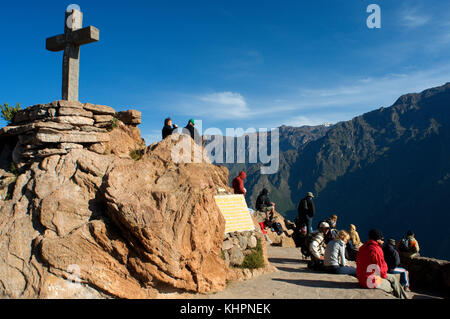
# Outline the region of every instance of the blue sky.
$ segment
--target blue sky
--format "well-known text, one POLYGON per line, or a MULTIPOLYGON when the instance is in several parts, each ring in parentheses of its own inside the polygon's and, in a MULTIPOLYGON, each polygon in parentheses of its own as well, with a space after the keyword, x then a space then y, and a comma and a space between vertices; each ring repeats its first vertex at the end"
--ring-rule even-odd
POLYGON ((226 127, 268 128, 286 125, 300 126, 342 121, 383 106, 389 106, 402 94, 413 92, 450 82, 450 2, 439 0, 415 1, 346 0, 288 1, 241 0, 211 1, 93 1, 75 0, 67 2, 60 1, 38 1, 2 2, 0 9, 1 36, 0 65, 0 103, 21 103, 22 107, 60 99, 62 54, 45 51, 45 38, 63 33, 65 8, 71 3, 79 4, 84 15, 84 26, 92 25, 100 28, 100 41, 81 47, 80 84, 80 101, 108 105, 118 110, 137 109, 143 113, 143 123, 139 126, 147 143, 159 140, 163 118, 171 116, 181 127, 192 117, 203 122, 203 128, 216 127, 224 131, 226 127), (366 27, 367 5, 375 3, 381 7, 382 29, 370 29, 366 27))

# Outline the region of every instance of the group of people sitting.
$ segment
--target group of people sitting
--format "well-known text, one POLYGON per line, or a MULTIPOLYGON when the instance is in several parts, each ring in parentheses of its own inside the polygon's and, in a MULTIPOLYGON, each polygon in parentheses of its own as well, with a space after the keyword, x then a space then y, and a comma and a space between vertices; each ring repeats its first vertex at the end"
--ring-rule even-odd
MULTIPOLYGON (((420 248, 413 232, 409 231, 397 244, 394 239, 390 239, 385 243, 381 230, 371 229, 368 234, 369 239, 363 245, 361 241, 355 225, 350 224, 347 230, 337 230, 338 215, 334 214, 327 219, 319 222, 317 230, 313 231, 312 225, 315 212, 315 208, 313 200, 314 196, 312 192, 308 192, 305 197, 300 200, 298 207, 298 217, 295 222, 296 228, 293 236, 297 247, 300 247, 303 255, 310 258, 307 268, 334 274, 343 274, 355 276, 362 287, 380 289, 393 294, 399 298, 407 298, 405 291, 410 291, 409 284, 409 272, 404 268, 400 267, 401 263, 400 256, 407 257, 418 256, 420 248), (348 265, 347 260, 356 261, 356 268, 348 265)), ((271 220, 275 211, 275 203, 270 200, 268 189, 264 188, 256 199, 256 210, 265 214, 267 222, 272 225, 271 220)), ((232 182, 235 194, 247 195, 244 186, 245 172, 241 172, 232 182)), ((265 229, 261 226, 263 233, 265 229)))
MULTIPOLYGON (((169 116, 168 118, 166 118, 164 122, 164 126, 162 130, 162 138, 164 139, 169 136, 173 134, 176 130, 177 132, 178 128, 177 124, 172 124, 172 120, 169 116)), ((199 134, 195 127, 195 119, 191 118, 183 129, 182 131, 185 133, 190 135, 192 139, 194 139, 199 136, 199 134)))
MULTIPOLYGON (((336 274, 346 274, 356 276, 361 286, 367 288, 377 288, 389 292, 400 298, 406 298, 405 291, 410 291, 409 284, 409 272, 404 268, 400 267, 401 263, 400 257, 409 258, 419 255, 419 245, 412 230, 408 232, 397 244, 394 239, 389 239, 385 244, 383 233, 379 230, 373 229, 369 231, 367 243, 362 244, 355 225, 351 224, 348 231, 336 229, 337 215, 333 215, 328 219, 319 223, 317 231, 308 234, 305 228, 309 228, 309 222, 301 214, 296 222, 300 222, 298 234, 305 240, 299 244, 303 253, 311 258, 307 266, 311 269, 336 274), (347 265, 347 260, 356 260, 356 268, 347 265)), ((312 194, 308 193, 306 197, 312 198, 312 194)))

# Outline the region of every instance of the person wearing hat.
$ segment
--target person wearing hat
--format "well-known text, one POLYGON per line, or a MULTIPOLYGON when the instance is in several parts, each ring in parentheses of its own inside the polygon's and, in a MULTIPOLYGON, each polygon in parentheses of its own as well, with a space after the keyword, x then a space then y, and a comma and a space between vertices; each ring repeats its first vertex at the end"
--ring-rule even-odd
POLYGON ((311 241, 309 245, 309 251, 311 255, 311 260, 308 264, 308 268, 316 270, 322 270, 324 266, 325 243, 324 239, 326 235, 330 230, 330 225, 326 222, 321 222, 319 225, 319 229, 310 236, 312 236, 311 241))
POLYGON ((200 136, 196 128, 195 127, 195 119, 191 118, 192 119, 189 119, 188 123, 184 129, 183 130, 186 134, 186 129, 187 131, 191 137, 197 144, 197 140, 200 136))
POLYGON ((389 293, 393 293, 397 298, 407 299, 407 296, 403 288, 400 283, 399 276, 388 273, 388 267, 385 261, 382 246, 384 242, 384 237, 382 232, 376 228, 369 231, 369 240, 362 246, 361 246, 357 255, 356 266, 356 271, 358 280, 361 287, 372 289, 380 289, 389 293))
POLYGON ((246 193, 246 189, 244 187, 244 181, 246 178, 247 177, 245 172, 243 171, 241 171, 238 176, 234 178, 232 182, 232 186, 234 191, 234 194, 242 194, 245 198, 246 193))
POLYGON ((300 224, 306 225, 308 234, 312 233, 312 224, 315 211, 315 207, 313 201, 314 196, 312 192, 308 192, 305 197, 300 200, 298 207, 298 219, 300 224))
POLYGON ((409 273, 405 268, 399 267, 400 263, 400 257, 398 252, 396 249, 396 244, 395 239, 389 239, 387 243, 384 245, 383 250, 385 260, 388 267, 388 273, 395 274, 400 274, 400 282, 406 291, 410 291, 409 286, 409 273))

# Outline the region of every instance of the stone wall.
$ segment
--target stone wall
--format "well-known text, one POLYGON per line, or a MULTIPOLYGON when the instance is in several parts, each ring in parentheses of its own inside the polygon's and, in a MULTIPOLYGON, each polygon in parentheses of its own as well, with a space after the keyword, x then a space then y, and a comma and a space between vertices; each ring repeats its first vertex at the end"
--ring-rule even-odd
POLYGON ((257 236, 255 231, 245 231, 243 232, 239 232, 227 233, 223 242, 222 250, 224 259, 227 264, 236 267, 240 266, 243 262, 246 255, 251 253, 252 249, 256 248, 257 244, 257 236))
POLYGON ((448 261, 424 257, 404 258, 402 256, 401 260, 402 264, 410 273, 410 284, 412 289, 427 289, 444 292, 450 295, 450 262, 448 261))
POLYGON ((14 118, 12 125, 6 126, 0 130, 0 138, 3 143, 13 140, 14 149, 12 155, 12 160, 19 166, 54 155, 65 155, 72 149, 90 148, 95 151, 97 145, 111 140, 108 131, 116 119, 130 125, 137 125, 141 123, 141 112, 133 110, 117 113, 114 109, 108 106, 60 100, 51 103, 34 105, 18 112, 14 118))

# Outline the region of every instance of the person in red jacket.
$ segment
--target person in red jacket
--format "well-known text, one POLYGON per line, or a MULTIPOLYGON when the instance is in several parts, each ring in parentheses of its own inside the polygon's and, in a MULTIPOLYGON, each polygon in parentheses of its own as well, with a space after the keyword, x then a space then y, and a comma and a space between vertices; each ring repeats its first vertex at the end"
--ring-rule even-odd
POLYGON ((369 240, 362 246, 360 248, 357 255, 356 266, 357 276, 360 286, 371 289, 375 288, 380 289, 389 293, 393 293, 397 298, 407 299, 407 296, 403 288, 400 283, 398 276, 387 273, 388 267, 384 259, 384 254, 382 248, 384 242, 384 238, 382 232, 376 229, 369 230, 369 240))
POLYGON ((239 175, 235 178, 234 178, 232 182, 232 186, 234 190, 234 194, 242 194, 245 198, 246 193, 246 189, 244 187, 244 179, 247 177, 245 172, 243 171, 241 171, 239 175))

